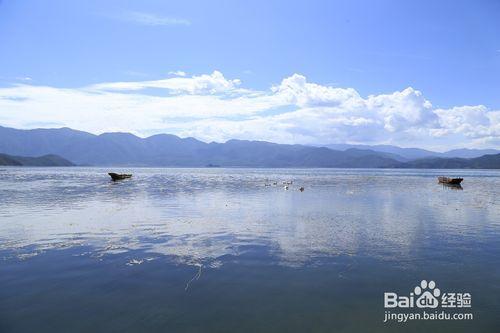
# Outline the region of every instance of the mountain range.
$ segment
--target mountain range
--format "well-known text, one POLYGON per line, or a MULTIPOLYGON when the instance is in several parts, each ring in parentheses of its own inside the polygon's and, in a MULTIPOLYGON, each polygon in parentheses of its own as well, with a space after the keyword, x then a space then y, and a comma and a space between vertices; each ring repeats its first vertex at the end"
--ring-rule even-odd
POLYGON ((59 156, 55 155, 47 155, 36 157, 14 156, 0 153, 0 166, 52 166, 74 166, 73 163, 59 156))
POLYGON ((403 159, 403 161, 407 161, 416 159, 432 157, 453 158, 474 158, 490 154, 496 154, 500 153, 500 150, 492 149, 468 149, 466 148, 450 150, 445 152, 438 152, 417 148, 403 148, 391 145, 360 145, 338 144, 329 144, 323 146, 336 150, 344 151, 351 148, 370 150, 392 154, 397 159, 403 159))
POLYGON ((469 168, 500 168, 500 150, 457 150, 444 153, 439 153, 416 148, 402 148, 394 146, 366 146, 332 145, 326 147, 280 144, 261 141, 231 140, 224 143, 206 143, 193 138, 181 138, 174 135, 162 134, 141 138, 129 133, 106 133, 97 135, 68 128, 20 130, 0 126, 0 153, 17 156, 34 157, 46 155, 56 155, 77 165, 110 166, 142 166, 195 167, 217 166, 226 167, 340 167, 363 168, 444 168, 450 167, 469 168), (484 153, 493 153, 483 157, 484 153))

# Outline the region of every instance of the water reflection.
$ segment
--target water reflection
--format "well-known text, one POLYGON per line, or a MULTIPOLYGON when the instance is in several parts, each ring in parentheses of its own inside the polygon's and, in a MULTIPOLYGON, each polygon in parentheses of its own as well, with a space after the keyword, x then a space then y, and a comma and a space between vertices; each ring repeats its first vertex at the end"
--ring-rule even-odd
POLYGON ((441 183, 443 184, 439 184, 443 186, 443 188, 453 190, 463 190, 463 188, 461 184, 447 184, 441 183))
POLYGON ((133 179, 112 183, 105 169, 88 168, 45 169, 5 168, 0 177, 0 332, 331 332, 377 332, 400 331, 401 325, 383 325, 382 294, 389 289, 406 292, 419 280, 433 278, 441 287, 473 293, 473 309, 480 320, 457 323, 430 322, 417 326, 406 326, 408 331, 451 332, 494 331, 498 326, 499 303, 496 291, 500 277, 495 267, 499 267, 500 208, 498 203, 500 179, 499 171, 464 171, 466 191, 453 191, 435 184, 437 172, 427 170, 356 170, 132 169, 133 179))
POLYGON ((495 198, 499 197, 500 174, 495 171, 466 171, 467 191, 441 191, 457 187, 436 187, 434 171, 396 170, 307 170, 135 169, 133 179, 112 183, 105 170, 93 168, 63 169, 24 169, 8 168, 0 174, 1 195, 0 224, 1 250, 20 259, 26 259, 52 249, 91 247, 81 253, 102 260, 108 255, 141 250, 144 257, 135 259, 132 264, 160 256, 167 256, 184 263, 219 265, 219 258, 230 255, 237 257, 257 245, 270 252, 269 259, 288 266, 312 264, 322 258, 344 255, 410 262, 420 259, 420 251, 432 247, 449 256, 454 247, 464 243, 463 236, 471 237, 477 245, 487 241, 492 233, 499 235, 500 207, 495 198), (287 191, 280 184, 292 181, 287 191), (297 191, 302 186, 307 189, 303 192, 297 191))

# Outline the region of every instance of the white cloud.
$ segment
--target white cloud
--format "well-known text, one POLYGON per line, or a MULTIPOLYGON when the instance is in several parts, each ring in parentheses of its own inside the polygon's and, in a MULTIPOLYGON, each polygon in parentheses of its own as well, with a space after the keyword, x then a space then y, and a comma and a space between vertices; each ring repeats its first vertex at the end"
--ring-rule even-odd
POLYGON ((167 73, 171 75, 184 77, 188 74, 186 72, 182 71, 170 71, 171 72, 167 73))
POLYGON ((500 140, 500 111, 489 110, 486 106, 461 106, 448 109, 435 109, 422 93, 410 87, 397 92, 362 97, 353 88, 339 88, 307 82, 304 76, 296 74, 282 80, 280 84, 266 91, 243 89, 239 79, 227 79, 221 72, 215 71, 211 74, 189 76, 177 72, 175 77, 150 81, 116 82, 101 83, 76 89, 70 89, 22 84, 0 89, 0 125, 27 129, 35 124, 57 124, 96 133, 108 131, 127 131, 142 135, 157 133, 169 133, 185 136, 193 136, 206 141, 224 141, 232 138, 265 140, 283 143, 324 144, 341 142, 374 144, 387 143, 436 149, 448 149, 458 147, 498 147, 500 140))
POLYGON ((122 82, 104 83, 93 85, 89 89, 114 91, 125 90, 140 90, 148 88, 157 88, 169 90, 170 93, 181 94, 181 93, 196 94, 212 94, 228 92, 235 89, 240 84, 240 80, 227 80, 220 71, 215 71, 209 75, 204 74, 199 76, 194 76, 190 78, 183 77, 186 73, 180 72, 184 75, 180 75, 181 77, 177 77, 159 80, 149 81, 122 82))
POLYGON ((118 15, 110 15, 114 18, 135 23, 148 26, 166 26, 177 25, 188 26, 192 24, 188 19, 160 16, 152 13, 132 11, 126 11, 128 12, 123 12, 118 15))
POLYGON ((483 105, 479 105, 477 106, 466 106, 456 107, 449 109, 438 109, 434 112, 439 115, 440 123, 440 130, 438 133, 440 136, 448 134, 460 134, 473 139, 484 139, 489 138, 494 141, 495 137, 497 141, 500 139, 500 111, 491 111, 483 105))
POLYGON ((31 77, 25 76, 27 77, 16 77, 16 80, 20 81, 29 82, 33 80, 31 77))
POLYGON ((437 115, 433 112, 431 103, 424 98, 421 92, 409 87, 400 92, 396 92, 387 95, 369 96, 366 102, 368 108, 376 111, 384 121, 384 128, 390 132, 395 132, 403 130, 406 128, 415 126, 422 127, 431 127, 437 124, 437 115))
POLYGON ((340 106, 344 103, 350 103, 361 99, 357 92, 353 89, 350 88, 346 89, 329 87, 307 82, 305 77, 299 74, 295 74, 290 77, 284 79, 280 85, 272 88, 273 92, 280 96, 290 104, 294 104, 300 107, 322 107, 336 107, 340 106))

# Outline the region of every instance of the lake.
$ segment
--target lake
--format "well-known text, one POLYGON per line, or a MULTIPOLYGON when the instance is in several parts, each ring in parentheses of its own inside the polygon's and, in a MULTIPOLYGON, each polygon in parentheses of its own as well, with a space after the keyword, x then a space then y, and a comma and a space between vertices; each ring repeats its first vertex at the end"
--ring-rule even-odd
POLYGON ((500 326, 500 170, 250 169, 182 169, 124 168, 115 170, 100 168, 2 168, 0 172, 0 332, 389 332, 495 332, 500 326), (442 291, 468 292, 472 295, 473 320, 384 322, 384 293, 394 291, 401 295, 408 294, 424 279, 433 280, 442 291), (437 184, 438 175, 462 176, 464 180, 462 190, 437 184), (110 181, 107 171, 132 172, 133 179, 115 182, 110 181), (293 181, 287 191, 282 182, 293 181))

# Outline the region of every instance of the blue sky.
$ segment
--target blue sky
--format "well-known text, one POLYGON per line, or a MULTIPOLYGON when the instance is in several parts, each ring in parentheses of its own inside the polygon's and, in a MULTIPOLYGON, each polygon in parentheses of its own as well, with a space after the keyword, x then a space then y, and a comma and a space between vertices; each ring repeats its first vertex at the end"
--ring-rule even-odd
POLYGON ((223 141, 232 137, 295 143, 320 144, 342 142, 375 144, 385 143, 441 149, 460 147, 498 147, 500 143, 500 97, 500 1, 183 1, 4 1, 0 5, 0 124, 20 128, 70 126, 97 133, 113 130, 130 131, 142 136, 162 132, 194 136, 207 141, 223 141), (135 120, 128 124, 113 124, 108 120, 121 112, 135 120), (135 88, 116 88, 116 84, 136 82, 135 88))

